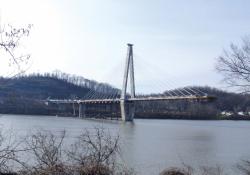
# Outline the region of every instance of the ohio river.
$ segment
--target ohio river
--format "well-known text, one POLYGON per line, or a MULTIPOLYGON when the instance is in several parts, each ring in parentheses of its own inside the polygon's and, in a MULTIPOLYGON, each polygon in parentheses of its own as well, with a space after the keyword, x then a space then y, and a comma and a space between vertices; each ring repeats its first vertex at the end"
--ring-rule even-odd
POLYGON ((29 132, 41 129, 50 130, 55 133, 66 129, 66 141, 69 145, 73 138, 77 137, 84 128, 90 129, 96 127, 102 127, 108 129, 112 133, 120 135, 121 139, 122 154, 121 158, 124 164, 135 169, 140 174, 159 174, 160 171, 168 167, 184 165, 183 163, 194 167, 205 166, 214 166, 219 165, 223 167, 226 172, 231 173, 234 171, 235 165, 244 159, 250 159, 250 121, 204 121, 182 120, 146 120, 135 119, 133 123, 125 123, 118 121, 97 121, 74 118, 47 116, 1 115, 0 117, 0 126, 3 132, 10 130, 19 137, 27 135, 29 132))

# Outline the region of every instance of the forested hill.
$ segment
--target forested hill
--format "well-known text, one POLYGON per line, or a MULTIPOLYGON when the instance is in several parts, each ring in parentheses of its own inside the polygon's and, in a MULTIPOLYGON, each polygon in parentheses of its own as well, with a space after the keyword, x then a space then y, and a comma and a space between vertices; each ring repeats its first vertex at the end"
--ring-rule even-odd
POLYGON ((23 77, 12 79, 0 79, 0 97, 4 98, 9 97, 20 97, 24 98, 41 99, 45 99, 49 97, 54 98, 64 99, 74 95, 79 97, 83 97, 89 90, 89 88, 78 86, 60 79, 52 77, 32 76, 28 76, 30 77, 23 77))
MULTIPOLYGON (((0 78, 0 113, 32 114, 41 114, 52 115, 57 114, 59 105, 57 107, 46 106, 41 100, 47 99, 48 97, 57 99, 78 98, 82 98, 91 90, 97 91, 102 93, 114 91, 118 91, 119 90, 107 84, 99 83, 95 81, 86 79, 82 77, 59 72, 53 72, 55 73, 35 74, 12 78, 0 78)), ((179 102, 161 102, 138 104, 137 111, 140 113, 142 109, 150 114, 150 110, 156 112, 160 111, 164 111, 164 116, 167 112, 170 115, 180 115, 180 114, 196 116, 203 116, 205 115, 214 116, 222 111, 229 111, 236 114, 240 111, 247 113, 250 112, 250 96, 239 94, 226 92, 215 88, 207 87, 193 87, 195 88, 207 93, 207 94, 216 96, 217 100, 211 103, 204 104, 179 102)), ((68 112, 72 112, 71 108, 68 112)))
POLYGON ((57 114, 58 108, 53 107, 45 105, 42 101, 48 98, 61 99, 74 99, 83 97, 91 90, 102 92, 106 92, 115 91, 119 90, 107 84, 97 82, 93 80, 89 80, 82 77, 68 74, 56 71, 55 73, 35 74, 23 76, 12 78, 0 78, 0 113, 25 114, 31 114, 52 115, 57 114))
POLYGON ((118 90, 107 84, 99 83, 95 81, 86 79, 82 77, 68 74, 60 72, 55 72, 57 73, 33 74, 19 77, 11 78, 0 78, 0 98, 10 98, 14 97, 23 98, 39 99, 38 100, 50 98, 60 99, 73 98, 82 98, 87 93, 91 90, 93 90, 105 92, 114 90, 118 90))
POLYGON ((204 87, 195 87, 193 88, 198 89, 203 92, 206 92, 207 94, 215 96, 218 99, 211 103, 214 107, 215 108, 220 111, 228 111, 237 112, 241 111, 246 112, 250 112, 250 95, 248 94, 243 94, 235 93, 224 91, 219 89, 206 86, 204 87))

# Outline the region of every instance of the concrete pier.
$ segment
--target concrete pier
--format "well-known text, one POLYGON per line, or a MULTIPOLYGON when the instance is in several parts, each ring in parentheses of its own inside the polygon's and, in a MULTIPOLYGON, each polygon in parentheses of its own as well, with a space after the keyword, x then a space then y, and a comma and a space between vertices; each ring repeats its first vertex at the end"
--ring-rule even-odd
POLYGON ((80 103, 79 104, 79 118, 85 118, 86 116, 86 104, 80 103))

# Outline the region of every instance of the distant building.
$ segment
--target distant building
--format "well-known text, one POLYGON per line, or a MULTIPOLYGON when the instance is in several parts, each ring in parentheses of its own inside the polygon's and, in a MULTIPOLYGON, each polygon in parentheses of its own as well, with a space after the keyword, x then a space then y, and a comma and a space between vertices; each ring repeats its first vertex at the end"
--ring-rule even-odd
POLYGON ((231 112, 223 111, 222 110, 221 115, 226 116, 230 116, 234 114, 231 112))
POLYGON ((243 116, 245 115, 244 112, 241 111, 236 114, 243 116))

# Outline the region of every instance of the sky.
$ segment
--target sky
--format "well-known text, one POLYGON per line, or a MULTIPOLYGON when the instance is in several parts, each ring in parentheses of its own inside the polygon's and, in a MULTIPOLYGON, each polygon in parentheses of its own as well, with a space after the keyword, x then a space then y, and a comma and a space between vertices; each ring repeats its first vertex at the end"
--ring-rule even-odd
MULTIPOLYGON (((33 24, 30 36, 22 42, 21 48, 23 52, 32 54, 27 73, 38 72, 51 72, 55 70, 60 70, 67 73, 79 75, 87 78, 110 83, 115 86, 121 87, 122 78, 127 49, 127 43, 134 43, 135 80, 138 90, 146 86, 163 86, 167 84, 174 87, 190 85, 207 85, 227 89, 221 81, 223 77, 215 71, 216 58, 221 55, 224 49, 228 49, 231 42, 240 44, 241 38, 249 34, 250 24, 250 0, 146 0, 21 0, 0 0, 1 27, 7 24, 15 26, 25 26, 29 24, 33 24)), ((0 74, 4 75, 11 70, 2 60, 7 60, 4 53, 0 52, 2 56, 0 67, 0 74)))

